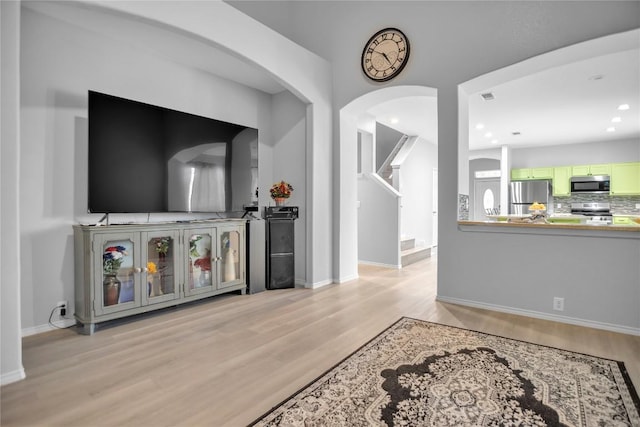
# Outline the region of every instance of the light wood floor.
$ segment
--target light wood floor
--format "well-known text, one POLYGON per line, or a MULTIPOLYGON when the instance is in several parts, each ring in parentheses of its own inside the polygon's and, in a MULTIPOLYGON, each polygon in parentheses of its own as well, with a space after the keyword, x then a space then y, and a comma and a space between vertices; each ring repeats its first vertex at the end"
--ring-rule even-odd
POLYGON ((402 316, 412 317, 624 361, 637 388, 640 383, 640 337, 613 333, 436 302, 436 261, 432 257, 399 271, 362 265, 359 280, 314 290, 296 289, 269 291, 247 296, 230 295, 99 330, 94 336, 80 336, 73 330, 60 330, 24 338, 23 360, 27 380, 1 387, 1 426, 241 426, 246 425, 334 365, 402 316))

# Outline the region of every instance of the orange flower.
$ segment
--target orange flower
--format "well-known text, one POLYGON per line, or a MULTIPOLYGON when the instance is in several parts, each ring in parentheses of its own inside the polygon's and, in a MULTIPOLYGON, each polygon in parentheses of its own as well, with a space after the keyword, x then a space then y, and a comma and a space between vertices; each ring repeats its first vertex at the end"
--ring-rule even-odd
POLYGON ((153 262, 148 262, 147 265, 147 271, 149 274, 153 274, 157 273, 157 267, 155 263, 153 262))

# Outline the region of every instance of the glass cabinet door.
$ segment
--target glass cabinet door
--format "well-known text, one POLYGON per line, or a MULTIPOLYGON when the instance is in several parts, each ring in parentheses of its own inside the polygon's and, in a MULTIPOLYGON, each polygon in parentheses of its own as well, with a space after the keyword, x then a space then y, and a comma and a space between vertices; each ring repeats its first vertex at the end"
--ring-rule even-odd
POLYGON ((163 231, 159 231, 143 233, 143 241, 147 241, 144 249, 143 258, 147 260, 144 271, 147 279, 143 281, 143 288, 144 300, 149 303, 152 303, 174 299, 179 297, 178 280, 178 274, 179 270, 176 256, 177 246, 177 232, 172 230, 167 230, 163 231))
POLYGON ((215 239, 215 229, 191 229, 185 230, 185 240, 188 244, 187 257, 188 271, 185 286, 185 295, 191 295, 210 291, 215 289, 216 281, 217 266, 216 261, 217 257, 215 239))
POLYGON ((227 227, 218 227, 219 240, 220 274, 220 287, 225 287, 234 285, 242 281, 244 272, 242 265, 243 260, 241 258, 244 239, 240 229, 236 227, 231 228, 227 227))
POLYGON ((98 314, 113 312, 140 306, 141 302, 141 296, 137 284, 139 277, 140 266, 138 264, 138 241, 136 233, 124 233, 120 234, 109 234, 109 236, 96 236, 94 249, 100 250, 102 257, 95 257, 96 263, 94 270, 97 277, 96 284, 95 309, 98 314))

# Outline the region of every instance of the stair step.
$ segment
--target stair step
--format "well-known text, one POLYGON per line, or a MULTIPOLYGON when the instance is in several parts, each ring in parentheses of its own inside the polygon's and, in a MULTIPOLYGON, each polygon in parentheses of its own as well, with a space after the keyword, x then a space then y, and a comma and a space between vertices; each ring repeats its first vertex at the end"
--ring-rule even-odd
POLYGON ((409 250, 410 249, 415 248, 415 240, 416 239, 412 238, 401 239, 401 251, 409 250))
POLYGON ((419 261, 431 257, 431 248, 427 247, 415 247, 410 249, 401 251, 401 265, 404 267, 419 261))

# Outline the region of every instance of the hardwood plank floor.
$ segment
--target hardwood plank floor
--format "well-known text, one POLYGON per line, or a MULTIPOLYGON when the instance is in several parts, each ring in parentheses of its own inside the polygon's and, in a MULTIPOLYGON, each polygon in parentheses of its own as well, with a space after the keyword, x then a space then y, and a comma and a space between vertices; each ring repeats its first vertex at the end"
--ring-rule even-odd
POLYGON ((640 337, 436 302, 436 259, 431 258, 398 270, 361 265, 359 279, 339 285, 330 285, 316 290, 296 289, 269 291, 247 296, 228 295, 101 329, 93 336, 81 336, 70 328, 24 338, 22 357, 28 379, 1 388, 1 426, 242 426, 248 424, 340 361, 402 316, 412 317, 618 360, 624 361, 636 387, 640 384, 640 337))

